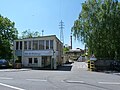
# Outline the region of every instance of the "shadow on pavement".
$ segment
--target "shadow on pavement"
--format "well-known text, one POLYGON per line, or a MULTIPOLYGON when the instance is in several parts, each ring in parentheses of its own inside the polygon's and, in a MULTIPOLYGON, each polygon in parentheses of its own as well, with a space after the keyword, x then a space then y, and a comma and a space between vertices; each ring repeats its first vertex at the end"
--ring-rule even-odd
POLYGON ((58 66, 58 69, 56 70, 61 71, 71 71, 72 65, 65 65, 63 66, 58 66))
POLYGON ((72 65, 70 64, 63 64, 65 65, 58 66, 57 69, 53 70, 55 69, 50 69, 50 67, 38 68, 30 68, 33 70, 45 70, 58 71, 71 71, 72 65))

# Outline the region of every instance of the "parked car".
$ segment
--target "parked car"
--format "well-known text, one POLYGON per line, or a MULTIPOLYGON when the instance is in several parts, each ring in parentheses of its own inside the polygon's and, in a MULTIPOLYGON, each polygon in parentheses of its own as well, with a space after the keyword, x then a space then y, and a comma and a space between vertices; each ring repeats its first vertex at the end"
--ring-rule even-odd
POLYGON ((11 67, 10 63, 8 63, 10 62, 4 59, 0 59, 0 68, 7 68, 11 67))

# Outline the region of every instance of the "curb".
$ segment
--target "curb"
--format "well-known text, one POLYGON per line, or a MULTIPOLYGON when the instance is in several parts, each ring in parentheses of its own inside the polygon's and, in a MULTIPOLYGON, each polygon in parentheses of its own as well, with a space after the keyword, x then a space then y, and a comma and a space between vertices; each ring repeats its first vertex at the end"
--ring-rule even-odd
POLYGON ((12 72, 25 71, 30 71, 30 69, 1 69, 0 72, 12 72))

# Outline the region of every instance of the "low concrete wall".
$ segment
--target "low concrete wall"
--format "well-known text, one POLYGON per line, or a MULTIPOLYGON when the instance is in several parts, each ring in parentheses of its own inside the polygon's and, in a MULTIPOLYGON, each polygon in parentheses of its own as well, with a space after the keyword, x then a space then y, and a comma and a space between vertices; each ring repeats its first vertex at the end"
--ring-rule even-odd
POLYGON ((115 60, 96 60, 95 63, 95 69, 96 71, 103 70, 111 70, 111 63, 115 60))

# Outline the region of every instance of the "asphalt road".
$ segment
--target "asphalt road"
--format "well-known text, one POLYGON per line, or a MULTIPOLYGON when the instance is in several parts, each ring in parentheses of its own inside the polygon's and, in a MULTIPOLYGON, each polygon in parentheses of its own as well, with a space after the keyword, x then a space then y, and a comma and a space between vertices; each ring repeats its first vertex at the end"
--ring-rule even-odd
POLYGON ((55 71, 49 70, 27 70, 19 71, 21 70, 7 71, 0 71, 0 90, 120 90, 120 77, 119 75, 109 74, 97 72, 93 72, 87 71, 87 69, 82 65, 85 65, 85 63, 75 62, 72 67, 71 71, 53 70, 55 71))

